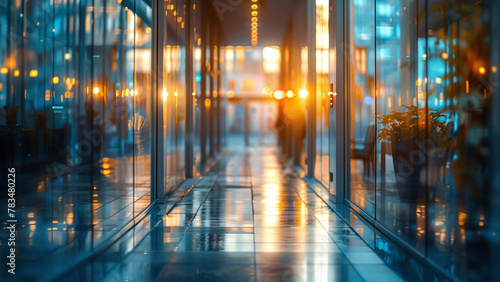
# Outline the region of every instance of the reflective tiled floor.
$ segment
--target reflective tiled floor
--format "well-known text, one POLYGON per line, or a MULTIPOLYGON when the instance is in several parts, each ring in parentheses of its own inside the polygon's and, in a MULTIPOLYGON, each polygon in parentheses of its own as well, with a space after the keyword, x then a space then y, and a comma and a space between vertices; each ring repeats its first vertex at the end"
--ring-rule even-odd
POLYGON ((288 170, 282 170, 275 149, 255 148, 246 150, 236 150, 227 156, 208 174, 199 181, 190 191, 181 189, 165 204, 168 214, 156 223, 152 220, 152 229, 145 238, 136 245, 133 237, 126 237, 131 241, 119 243, 104 254, 104 272, 99 274, 106 281, 190 281, 194 280, 223 281, 394 281, 400 280, 348 225, 329 209, 323 201, 299 178, 288 170))

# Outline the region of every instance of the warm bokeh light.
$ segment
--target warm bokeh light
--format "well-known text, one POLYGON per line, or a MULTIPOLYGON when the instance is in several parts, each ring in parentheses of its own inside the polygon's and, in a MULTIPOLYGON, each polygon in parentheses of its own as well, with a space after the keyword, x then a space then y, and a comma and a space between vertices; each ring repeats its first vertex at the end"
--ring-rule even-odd
POLYGON ((256 10, 258 7, 258 5, 254 4, 250 7, 254 10, 256 10))
POLYGON ((269 95, 271 91, 270 87, 266 86, 262 89, 262 93, 266 95, 269 95))
POLYGON ((0 69, 0 73, 3 74, 7 74, 8 73, 8 69, 5 67, 4 67, 0 69))
POLYGON ((295 92, 292 90, 287 90, 286 93, 286 97, 290 99, 295 97, 295 92))
POLYGON ((54 76, 52 80, 53 84, 55 84, 59 83, 59 77, 58 76, 54 76))
POLYGON ((277 100, 282 100, 286 95, 284 91, 282 90, 277 90, 273 91, 273 97, 277 100))
POLYGON ((15 70, 13 74, 15 76, 13 77, 18 77, 20 74, 19 70, 15 70))
POLYGON ((497 67, 495 66, 492 67, 492 72, 495 73, 497 73, 497 67))
POLYGON ((486 68, 484 67, 480 67, 479 69, 479 73, 482 75, 484 75, 486 72, 486 68))
POLYGON ((98 87, 94 87, 93 89, 93 93, 96 94, 100 93, 99 92, 99 88, 98 87))
POLYGON ((38 71, 36 70, 31 70, 29 74, 30 77, 37 77, 38 75, 38 71))
POLYGON ((65 54, 64 58, 65 56, 65 60, 70 60, 71 58, 71 54, 69 52, 65 53, 65 54))
POLYGON ((303 89, 299 91, 299 96, 302 98, 304 98, 308 96, 308 91, 303 89))
POLYGON ((264 64, 263 62, 264 70, 267 73, 275 73, 279 72, 280 68, 280 48, 278 47, 269 47, 269 46, 263 48, 263 56, 264 64))
POLYGON ((229 98, 231 98, 235 97, 235 92, 233 90, 229 90, 226 92, 226 96, 229 98))

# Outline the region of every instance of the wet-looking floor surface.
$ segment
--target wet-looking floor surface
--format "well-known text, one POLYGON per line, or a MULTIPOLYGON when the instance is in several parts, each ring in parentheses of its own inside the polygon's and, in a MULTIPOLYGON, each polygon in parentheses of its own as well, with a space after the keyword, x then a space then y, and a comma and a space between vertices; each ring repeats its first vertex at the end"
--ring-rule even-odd
POLYGON ((225 155, 191 190, 179 189, 163 207, 169 212, 155 223, 154 216, 146 218, 149 223, 125 236, 83 269, 87 273, 93 273, 91 278, 107 281, 192 281, 196 280, 215 281, 400 281, 399 277, 373 252, 363 240, 310 189, 303 180, 290 170, 282 168, 276 148, 259 148, 235 150, 225 155))

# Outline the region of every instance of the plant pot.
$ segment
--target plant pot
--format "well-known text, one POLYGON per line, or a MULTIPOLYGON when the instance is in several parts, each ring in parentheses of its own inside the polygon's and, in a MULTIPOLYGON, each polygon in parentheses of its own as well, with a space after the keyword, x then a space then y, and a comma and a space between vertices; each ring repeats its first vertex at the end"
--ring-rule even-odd
POLYGON ((396 178, 396 183, 401 203, 416 203, 420 197, 424 195, 421 182, 423 173, 425 172, 426 157, 425 146, 422 144, 426 144, 425 139, 421 139, 409 140, 405 138, 392 138, 396 141, 391 142, 394 170, 396 178))

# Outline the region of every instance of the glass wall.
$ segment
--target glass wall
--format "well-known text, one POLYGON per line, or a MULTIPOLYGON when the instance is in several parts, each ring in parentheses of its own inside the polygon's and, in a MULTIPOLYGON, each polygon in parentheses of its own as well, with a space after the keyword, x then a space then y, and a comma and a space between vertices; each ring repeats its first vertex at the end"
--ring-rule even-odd
MULTIPOLYGON (((493 272, 491 246, 495 245, 497 234, 491 230, 496 223, 491 198, 499 187, 490 185, 491 167, 496 161, 490 154, 492 132, 498 131, 491 118, 493 97, 498 94, 494 78, 498 71, 500 49, 492 47, 498 40, 492 35, 500 29, 493 19, 496 1, 456 1, 352 0, 348 8, 349 67, 347 87, 350 113, 347 123, 350 134, 350 200, 397 238, 424 256, 448 276, 465 280, 490 279, 493 272)), ((404 258, 392 256, 391 251, 382 244, 375 244, 379 252, 392 264, 405 264, 404 258)))
POLYGON ((350 0, 351 10, 349 18, 348 43, 349 48, 348 58, 350 62, 348 76, 347 90, 349 94, 347 122, 351 134, 347 144, 350 149, 350 189, 348 193, 348 198, 370 215, 374 217, 375 197, 375 173, 374 169, 375 157, 374 153, 375 133, 375 96, 377 95, 375 87, 375 41, 374 34, 375 21, 374 16, 375 6, 374 1, 362 0, 350 0))
POLYGON ((329 89, 329 65, 330 61, 329 44, 329 18, 328 18, 330 7, 328 0, 316 0, 316 73, 317 77, 316 82, 317 85, 316 90, 317 99, 316 97, 316 155, 315 175, 327 188, 329 184, 329 133, 329 99, 328 95, 329 89))
POLYGON ((169 0, 164 2, 164 6, 165 16, 163 20, 164 25, 162 29, 163 35, 163 89, 161 89, 163 105, 163 139, 165 151, 166 179, 166 194, 170 193, 184 179, 185 171, 185 121, 186 107, 185 103, 186 99, 186 43, 185 20, 186 8, 184 4, 179 4, 174 0, 169 0))
MULTIPOLYGON (((52 251, 66 247, 93 251, 150 205, 151 168, 150 164, 151 148, 152 93, 151 84, 152 10, 147 1, 122 1, 34 0, 30 1, 1 1, 0 6, 0 35, 3 39, 0 44, 0 158, 2 179, 6 179, 7 167, 16 168, 16 217, 21 224, 17 226, 19 249, 18 269, 26 269, 52 251)), ((6 218, 5 209, 1 211, 2 218, 6 218)))

